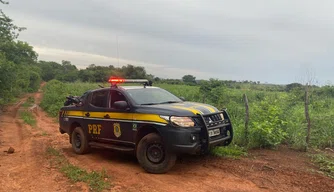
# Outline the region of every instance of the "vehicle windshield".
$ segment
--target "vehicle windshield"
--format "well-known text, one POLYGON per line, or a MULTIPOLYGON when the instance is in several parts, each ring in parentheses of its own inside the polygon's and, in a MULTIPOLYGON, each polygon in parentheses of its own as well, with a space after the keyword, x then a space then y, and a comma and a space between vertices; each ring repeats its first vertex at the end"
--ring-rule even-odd
POLYGON ((130 96, 137 104, 144 105, 151 105, 169 103, 175 103, 182 102, 182 100, 177 97, 169 92, 163 89, 157 88, 143 88, 139 89, 131 89, 127 90, 127 92, 130 96))

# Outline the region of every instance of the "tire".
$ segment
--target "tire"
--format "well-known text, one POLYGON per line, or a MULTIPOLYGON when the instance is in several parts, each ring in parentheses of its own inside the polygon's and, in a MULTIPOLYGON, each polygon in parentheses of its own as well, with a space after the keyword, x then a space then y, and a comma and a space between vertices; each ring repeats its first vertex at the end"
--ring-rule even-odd
POLYGON ((161 137, 158 134, 154 133, 150 133, 142 138, 139 142, 136 151, 136 155, 139 163, 144 170, 150 173, 156 174, 160 174, 168 172, 175 164, 176 160, 176 155, 167 151, 164 147, 161 137))
POLYGON ((88 141, 86 136, 83 131, 81 127, 76 127, 73 131, 71 135, 72 147, 75 153, 80 154, 84 154, 89 152, 90 148, 88 144, 88 141))

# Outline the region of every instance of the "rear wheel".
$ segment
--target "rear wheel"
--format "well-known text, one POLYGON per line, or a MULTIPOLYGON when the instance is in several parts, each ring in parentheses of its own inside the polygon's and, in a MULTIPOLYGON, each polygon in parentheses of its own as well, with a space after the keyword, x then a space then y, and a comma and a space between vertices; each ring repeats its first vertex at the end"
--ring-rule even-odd
POLYGON ((161 173, 165 173, 172 168, 175 164, 176 159, 176 155, 167 151, 165 148, 161 138, 158 134, 154 133, 150 133, 142 138, 139 142, 137 147, 136 154, 138 160, 140 165, 144 168, 143 169, 150 173, 160 174, 161 173))
POLYGON ((71 135, 71 139, 72 147, 75 153, 80 154, 85 154, 85 153, 89 152, 90 148, 88 144, 88 141, 86 136, 83 131, 81 127, 76 127, 73 131, 71 135))

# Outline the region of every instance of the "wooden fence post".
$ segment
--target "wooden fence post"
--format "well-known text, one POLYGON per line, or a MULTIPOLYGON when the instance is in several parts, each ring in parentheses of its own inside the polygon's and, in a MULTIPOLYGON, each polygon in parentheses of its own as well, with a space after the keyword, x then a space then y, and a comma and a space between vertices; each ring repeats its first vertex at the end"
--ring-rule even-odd
POLYGON ((308 148, 310 139, 311 126, 311 122, 309 112, 309 86, 310 85, 306 84, 305 95, 305 116, 307 123, 307 130, 306 143, 306 147, 305 152, 308 148))
POLYGON ((243 95, 243 96, 245 104, 245 145, 248 146, 249 142, 249 132, 248 128, 249 124, 249 108, 248 99, 246 94, 243 95))

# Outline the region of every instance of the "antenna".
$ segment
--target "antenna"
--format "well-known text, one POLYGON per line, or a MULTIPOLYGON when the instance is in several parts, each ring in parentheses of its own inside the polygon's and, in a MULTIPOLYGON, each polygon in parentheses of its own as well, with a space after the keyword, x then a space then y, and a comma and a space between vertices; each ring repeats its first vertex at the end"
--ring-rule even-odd
POLYGON ((118 63, 118 67, 119 65, 119 54, 118 41, 118 35, 116 36, 117 38, 117 53, 118 63))

